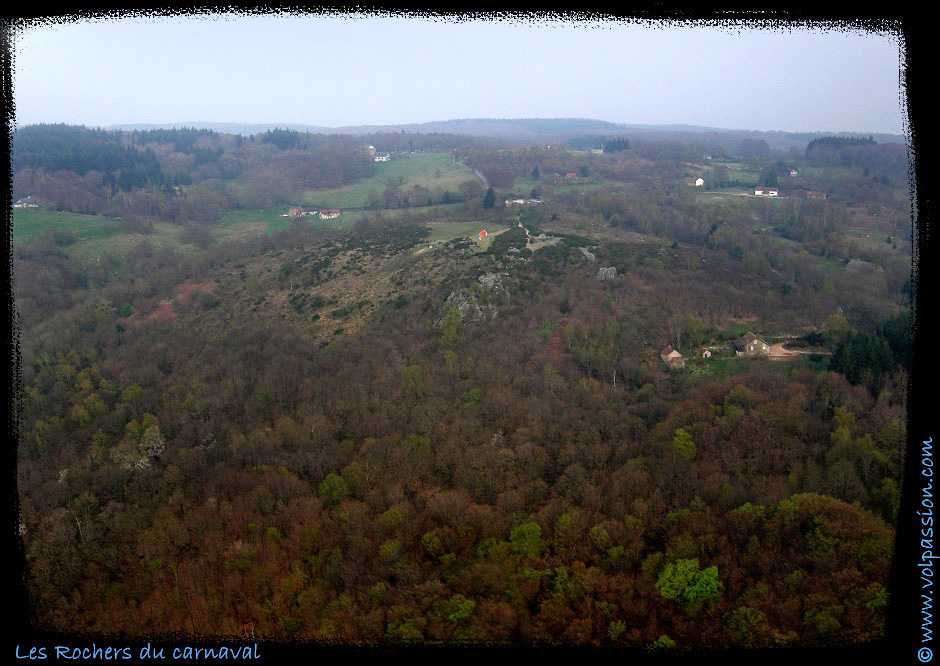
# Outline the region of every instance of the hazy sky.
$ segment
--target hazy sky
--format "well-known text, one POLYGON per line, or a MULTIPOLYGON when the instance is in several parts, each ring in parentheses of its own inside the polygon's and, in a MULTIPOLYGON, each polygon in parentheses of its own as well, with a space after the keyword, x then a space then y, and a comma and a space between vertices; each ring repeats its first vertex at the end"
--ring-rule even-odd
POLYGON ((123 123, 221 122, 292 123, 328 126, 411 123, 464 118, 578 117, 639 124, 691 124, 733 129, 904 133, 898 40, 892 35, 817 29, 769 30, 613 22, 473 20, 356 16, 218 15, 205 17, 89 19, 39 25, 14 33, 14 98, 17 124, 64 123, 103 127, 123 123))

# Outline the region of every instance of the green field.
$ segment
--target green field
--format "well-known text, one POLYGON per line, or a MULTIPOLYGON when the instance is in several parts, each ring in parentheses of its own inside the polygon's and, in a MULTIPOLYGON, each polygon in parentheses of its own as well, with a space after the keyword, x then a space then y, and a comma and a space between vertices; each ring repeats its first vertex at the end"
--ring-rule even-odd
POLYGON ((427 238, 428 242, 441 242, 459 238, 469 237, 476 240, 480 230, 486 229, 488 235, 481 243, 482 248, 488 247, 492 237, 509 229, 508 225, 491 224, 481 221, 466 222, 430 223, 431 232, 427 238))
POLYGON ((431 153, 429 154, 418 154, 375 164, 376 169, 373 175, 354 184, 332 189, 308 190, 304 194, 300 205, 324 206, 334 208, 363 208, 368 206, 371 196, 380 196, 385 192, 387 183, 391 182, 392 186, 401 191, 408 191, 416 184, 432 190, 439 188, 445 191, 449 190, 456 193, 461 183, 475 178, 471 171, 464 167, 452 163, 452 156, 448 153, 431 153))
POLYGON ((854 170, 848 167, 831 166, 823 167, 814 167, 804 166, 800 171, 800 176, 816 178, 826 176, 831 178, 836 177, 857 177, 861 169, 854 170))
MULTIPOLYGON (((41 210, 14 210, 12 220, 12 240, 16 246, 30 246, 48 230, 70 230, 74 240, 63 245, 71 256, 85 262, 109 250, 121 255, 146 237, 157 247, 169 246, 180 247, 181 226, 167 223, 155 223, 153 234, 123 234, 119 219, 41 210)), ((384 192, 388 181, 397 189, 407 190, 417 184, 432 190, 439 188, 456 192, 462 182, 475 179, 471 171, 453 163, 450 153, 431 153, 411 156, 376 164, 376 174, 356 184, 334 189, 308 191, 300 204, 341 208, 362 208, 367 205, 370 195, 384 192)), ((214 242, 245 237, 261 233, 273 233, 290 227, 291 218, 284 216, 290 207, 285 205, 263 210, 232 210, 225 213, 220 223, 210 226, 214 242)), ((304 218, 315 225, 342 228, 370 215, 371 211, 347 211, 335 220, 322 221, 314 217, 304 218)), ((424 211, 453 211, 460 207, 458 203, 423 208, 384 210, 380 212, 384 217, 397 218, 409 213, 419 215, 424 211)))
MULTIPOLYGON (((87 263, 109 251, 121 257, 146 238, 157 248, 195 249, 181 241, 182 226, 163 222, 154 223, 152 234, 123 233, 118 219, 45 211, 17 211, 13 213, 13 243, 18 246, 31 246, 48 230, 68 229, 73 233, 74 241, 62 244, 68 254, 80 262, 87 263)), ((291 218, 284 216, 289 207, 283 206, 268 210, 231 210, 226 213, 220 223, 209 227, 215 243, 263 234, 270 234, 290 227, 291 218)), ((452 223, 431 223, 431 242, 463 237, 473 237, 485 226, 492 236, 510 227, 502 225, 485 225, 481 222, 456 222, 452 223)), ((398 219, 408 214, 419 219, 428 212, 455 212, 464 204, 448 204, 426 207, 382 210, 377 212, 385 219, 398 219)), ((314 225, 341 229, 373 215, 373 210, 349 211, 334 220, 320 220, 315 217, 304 218, 314 225)))
POLYGON ((213 235, 216 240, 224 239, 227 235, 226 230, 230 227, 237 227, 247 225, 251 225, 255 232, 273 233, 290 227, 291 218, 282 216, 289 211, 289 206, 282 206, 267 210, 246 210, 242 209, 226 211, 219 225, 212 228, 213 235))
MULTIPOLYGON (((555 194, 563 194, 571 192, 587 192, 605 188, 623 188, 623 183, 611 180, 600 180, 595 182, 575 183, 560 186, 555 189, 555 194)), ((521 179, 517 179, 516 183, 524 181, 521 179)))
POLYGON ((845 265, 843 262, 839 261, 829 258, 821 258, 820 263, 825 270, 832 272, 840 272, 845 269, 845 265))
POLYGON ((99 238, 106 238, 120 233, 120 223, 118 219, 68 213, 64 213, 36 210, 14 210, 12 217, 12 238, 15 245, 30 245, 48 230, 65 229, 70 229, 76 240, 99 238))
POLYGON ((530 178, 522 178, 516 177, 513 181, 512 192, 519 195, 520 197, 529 198, 533 189, 539 192, 544 190, 544 183, 540 179, 538 180, 530 178))
POLYGON ((457 203, 455 204, 444 204, 422 207, 403 208, 399 209, 361 210, 351 211, 342 213, 340 217, 333 220, 321 222, 314 220, 314 224, 327 225, 331 224, 337 227, 346 227, 360 220, 367 219, 374 215, 378 214, 385 219, 397 220, 407 215, 419 220, 424 214, 442 212, 455 213, 465 204, 457 203))
MULTIPOLYGON (((152 243, 156 248, 171 247, 178 249, 190 247, 180 241, 182 226, 159 221, 153 224, 153 232, 149 234, 133 233, 123 233, 119 219, 50 211, 14 211, 12 225, 13 244, 17 246, 31 246, 48 230, 59 230, 66 229, 72 232, 74 240, 61 245, 70 256, 83 263, 91 261, 109 251, 121 256, 145 239, 152 243)), ((289 227, 290 219, 282 217, 275 211, 230 211, 220 224, 210 227, 214 242, 233 239, 263 233, 269 233, 289 227)))
POLYGON ((724 188, 720 190, 706 191, 695 191, 696 201, 704 203, 710 203, 719 202, 730 203, 736 200, 742 195, 753 195, 753 189, 745 188, 724 188))

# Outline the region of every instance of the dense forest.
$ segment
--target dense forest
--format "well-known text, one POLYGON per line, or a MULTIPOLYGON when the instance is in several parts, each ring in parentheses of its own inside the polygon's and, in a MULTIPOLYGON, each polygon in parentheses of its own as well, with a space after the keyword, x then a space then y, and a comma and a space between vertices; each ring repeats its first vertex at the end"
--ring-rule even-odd
POLYGON ((842 644, 883 638, 890 566, 904 460, 911 292, 910 212, 902 145, 816 140, 801 154, 742 147, 741 155, 705 156, 697 145, 610 136, 605 145, 514 148, 451 134, 319 135, 277 129, 247 138, 199 130, 105 131, 40 125, 13 134, 14 199, 30 196, 61 226, 20 241, 32 213, 14 213, 13 275, 21 350, 17 481, 32 623, 64 631, 136 636, 164 633, 395 644, 483 643, 635 646, 657 650, 842 644), (298 216, 276 231, 221 238, 231 213, 319 200, 374 176, 399 173, 346 224, 298 216), (84 238, 67 226, 90 215, 119 217, 120 225, 93 256, 78 252, 84 238), (448 154, 419 175, 373 162, 370 144, 413 166, 412 151, 448 154), (750 330, 786 352, 786 358, 737 356, 730 345, 750 330), (773 171, 783 194, 773 202, 753 196, 753 185, 773 171), (154 227, 168 222, 184 228, 176 244, 158 241, 154 227), (670 367, 660 355, 668 345, 685 356, 685 367, 670 367), (703 188, 683 182, 702 174, 703 188))

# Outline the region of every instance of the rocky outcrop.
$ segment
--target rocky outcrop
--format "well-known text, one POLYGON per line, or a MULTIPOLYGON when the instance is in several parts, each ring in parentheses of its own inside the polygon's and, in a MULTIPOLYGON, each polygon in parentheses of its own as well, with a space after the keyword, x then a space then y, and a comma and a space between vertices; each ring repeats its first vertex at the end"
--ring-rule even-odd
POLYGON ((478 278, 478 281, 484 288, 500 290, 505 292, 505 289, 502 284, 503 277, 508 277, 509 273, 489 273, 482 275, 478 278))
POLYGON ((139 443, 135 445, 132 440, 124 439, 110 451, 112 459, 126 469, 132 469, 141 470, 150 467, 152 461, 158 458, 166 448, 166 441, 157 425, 153 424, 144 432, 139 443))
POLYGON ((587 249, 583 247, 578 247, 579 251, 581 252, 585 259, 589 260, 592 264, 596 262, 596 256, 587 249))
POLYGON ((432 324, 435 329, 441 329, 446 313, 452 308, 456 308, 463 324, 480 324, 496 316, 500 303, 508 299, 509 293, 503 284, 503 279, 510 275, 505 273, 487 273, 478 277, 477 285, 461 290, 452 291, 445 301, 439 311, 439 315, 432 324))
POLYGON ((563 240, 561 238, 549 236, 543 233, 531 239, 531 242, 540 246, 541 247, 547 247, 560 244, 563 240))
POLYGON ((599 270, 596 276, 597 280, 616 280, 618 277, 618 273, 616 267, 606 267, 599 270))

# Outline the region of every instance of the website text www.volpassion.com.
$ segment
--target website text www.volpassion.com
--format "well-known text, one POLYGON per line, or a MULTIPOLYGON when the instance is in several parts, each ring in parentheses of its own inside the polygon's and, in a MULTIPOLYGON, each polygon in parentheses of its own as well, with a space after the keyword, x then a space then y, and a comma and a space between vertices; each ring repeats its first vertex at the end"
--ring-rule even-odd
POLYGON ((933 526, 933 478, 932 436, 923 442, 921 452, 921 476, 925 479, 921 491, 921 498, 917 514, 920 518, 920 560, 917 565, 920 571, 921 593, 920 598, 921 610, 921 646, 917 652, 918 661, 926 663, 932 661, 933 655, 931 648, 923 644, 932 643, 932 621, 934 573, 932 561, 940 556, 934 556, 932 552, 934 531, 933 526))

